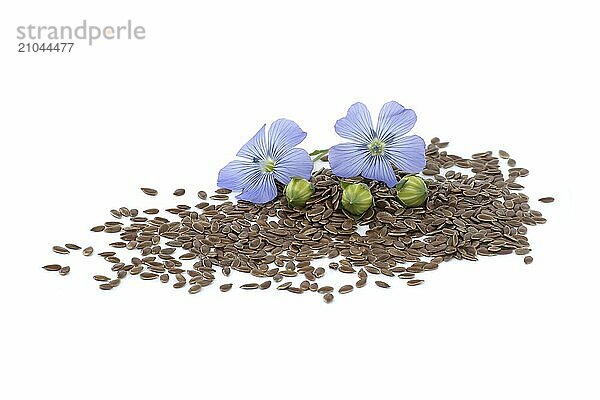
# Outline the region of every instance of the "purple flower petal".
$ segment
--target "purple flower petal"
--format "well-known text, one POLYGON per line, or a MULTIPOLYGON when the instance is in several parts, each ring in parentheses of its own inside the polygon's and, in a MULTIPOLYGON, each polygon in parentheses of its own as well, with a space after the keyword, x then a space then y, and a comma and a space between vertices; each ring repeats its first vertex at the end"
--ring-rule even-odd
POLYGON ((328 157, 331 168, 334 174, 340 177, 345 178, 360 176, 362 171, 368 163, 371 156, 365 144, 351 143, 342 143, 332 147, 329 152, 328 157))
POLYGON ((291 149, 300 143, 305 139, 307 134, 293 121, 285 119, 278 119, 270 125, 269 132, 268 143, 271 156, 276 159, 280 158, 287 150, 291 149))
POLYGON ((410 136, 404 136, 396 139, 392 142, 387 144, 386 149, 386 155, 394 165, 404 172, 415 173, 421 172, 425 166, 425 143, 423 139, 415 134, 410 136))
POLYGON ((360 143, 368 143, 374 138, 374 131, 372 125, 371 115, 365 105, 361 103, 354 103, 348 110, 346 117, 339 119, 335 125, 335 129, 339 136, 360 143))
POLYGON ((248 161, 234 160, 229 163, 219 171, 217 185, 220 187, 236 191, 241 190, 259 174, 261 173, 259 164, 248 161))
POLYGON ((380 111, 376 130, 378 138, 384 142, 404 135, 412 129, 416 122, 416 115, 414 111, 410 109, 406 109, 401 105, 394 101, 392 101, 384 104, 380 111))
POLYGON ((245 158, 252 160, 256 159, 258 160, 262 160, 266 159, 268 150, 267 137, 266 139, 265 126, 267 125, 263 125, 261 129, 238 151, 237 156, 245 158))
POLYGON ((300 177, 306 179, 310 179, 313 167, 313 162, 306 150, 298 148, 294 148, 289 150, 275 161, 275 168, 273 173, 278 181, 284 184, 288 184, 292 177, 300 177))
POLYGON ((391 164, 385 157, 381 156, 371 156, 369 163, 363 171, 361 175, 366 178, 384 182, 389 187, 393 187, 398 182, 394 172, 391 164))
POLYGON ((255 175, 253 180, 243 189, 242 193, 237 196, 238 199, 248 201, 257 204, 267 203, 275 198, 277 194, 277 189, 274 180, 274 175, 272 174, 259 173, 258 175, 255 175))

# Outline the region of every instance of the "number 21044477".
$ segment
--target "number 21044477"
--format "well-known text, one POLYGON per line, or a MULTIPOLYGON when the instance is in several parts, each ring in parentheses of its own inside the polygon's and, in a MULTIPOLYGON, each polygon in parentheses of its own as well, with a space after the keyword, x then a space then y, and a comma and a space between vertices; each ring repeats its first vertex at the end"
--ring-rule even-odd
POLYGON ((26 43, 22 42, 18 44, 18 52, 26 53, 49 52, 56 52, 60 53, 71 52, 74 42, 45 43, 39 43, 35 42, 31 43, 26 43))

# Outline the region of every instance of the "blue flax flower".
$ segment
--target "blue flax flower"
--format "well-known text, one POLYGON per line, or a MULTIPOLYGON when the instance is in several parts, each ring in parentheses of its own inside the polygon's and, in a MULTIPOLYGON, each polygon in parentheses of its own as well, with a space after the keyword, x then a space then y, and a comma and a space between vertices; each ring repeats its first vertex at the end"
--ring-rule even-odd
POLYGON ((384 182, 391 188, 398 182, 392 165, 405 172, 412 173, 417 173, 422 171, 425 165, 425 144, 422 138, 416 135, 404 136, 409 132, 416 122, 416 115, 413 110, 405 108, 394 100, 383 105, 379 114, 376 129, 373 128, 370 112, 363 103, 355 103, 349 108, 346 117, 339 119, 335 125, 335 129, 340 137, 353 141, 349 143, 342 143, 332 147, 329 153, 329 163, 334 174, 344 178, 359 176, 384 182))
POLYGON ((313 162, 305 150, 294 147, 303 141, 306 135, 295 122, 280 118, 271 124, 267 136, 264 125, 236 154, 246 160, 233 160, 219 171, 218 186, 241 192, 236 198, 259 204, 269 202, 277 196, 276 180, 286 185, 292 177, 310 178, 313 166, 313 162))

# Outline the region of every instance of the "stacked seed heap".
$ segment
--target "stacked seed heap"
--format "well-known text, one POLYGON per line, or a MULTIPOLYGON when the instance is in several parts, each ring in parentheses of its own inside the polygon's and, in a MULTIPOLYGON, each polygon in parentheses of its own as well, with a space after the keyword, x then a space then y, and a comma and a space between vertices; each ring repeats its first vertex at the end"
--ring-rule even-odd
MULTIPOLYGON (((110 212, 117 219, 95 227, 91 231, 119 234, 121 240, 110 243, 111 247, 138 251, 140 255, 123 262, 113 250, 99 253, 111 266, 117 277, 93 276, 104 290, 115 288, 126 275, 136 275, 145 280, 157 279, 166 284, 174 277, 174 288, 188 287, 189 293, 196 293, 215 281, 218 269, 226 278, 233 271, 250 274, 259 280, 241 285, 242 289, 268 289, 273 281, 277 283, 277 289, 299 294, 307 291, 321 293, 325 302, 332 302, 335 288, 317 283, 326 273, 326 268, 312 266, 313 260, 330 258, 329 269, 356 276, 356 283, 341 286, 336 292, 343 294, 365 286, 372 275, 376 286, 387 288, 391 286, 376 276, 398 277, 411 286, 423 284, 422 273, 437 269, 441 263, 453 259, 477 260, 478 256, 504 255, 514 253, 524 255, 530 252, 526 227, 547 222, 541 213, 530 208, 527 196, 519 191, 524 187, 515 181, 529 173, 527 169, 518 167, 505 151, 500 151, 499 156, 508 160, 509 176, 504 178, 499 161, 490 151, 474 154, 468 159, 440 150, 448 145, 434 138, 426 150, 427 164, 423 172, 428 178, 429 197, 424 207, 404 208, 396 198, 395 191, 378 182, 355 178, 352 182, 366 182, 373 195, 375 205, 359 218, 349 214, 340 206, 342 191, 339 179, 328 169, 321 168, 311 176, 316 191, 304 208, 290 208, 283 196, 266 205, 229 201, 229 190, 219 188, 210 199, 220 203, 210 204, 204 191, 198 193, 201 202, 193 207, 181 205, 165 210, 175 218, 160 218, 158 209, 144 210, 142 215, 135 209, 121 208, 110 212), (359 234, 358 225, 366 227, 365 235, 359 234), (293 281, 302 281, 298 286, 293 281)), ((65 254, 82 248, 73 244, 53 247, 54 252, 65 254)), ((69 271, 68 267, 52 264, 43 268, 66 275, 69 271)), ((144 193, 151 196, 159 194, 155 189, 143 188, 144 193)), ((220 286, 221 291, 229 291, 233 284, 227 283, 220 286)), ((85 256, 92 256, 93 248, 82 249, 85 256)), ((180 197, 186 191, 178 188, 173 194, 180 197)), ((545 203, 553 201, 550 196, 539 200, 545 203)), ((533 259, 528 255, 524 260, 528 265, 533 259)))

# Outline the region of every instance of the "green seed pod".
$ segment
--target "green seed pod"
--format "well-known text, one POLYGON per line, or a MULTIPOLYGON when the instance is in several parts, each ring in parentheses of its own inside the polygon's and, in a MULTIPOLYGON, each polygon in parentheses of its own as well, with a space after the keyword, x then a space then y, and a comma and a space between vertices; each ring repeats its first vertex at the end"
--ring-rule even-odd
POLYGON ((342 188, 343 190, 341 202, 343 208, 350 213, 356 215, 360 215, 367 211, 373 204, 373 197, 367 185, 363 183, 354 184, 342 183, 342 188))
POLYGON ((305 205, 306 201, 308 201, 313 194, 315 190, 314 185, 307 180, 302 178, 292 178, 285 188, 284 193, 289 205, 292 207, 301 207, 305 205))
POLYGON ((397 196, 401 203, 406 207, 418 207, 424 204, 428 195, 428 190, 426 182, 420 177, 413 175, 409 175, 401 179, 396 186, 397 196))

